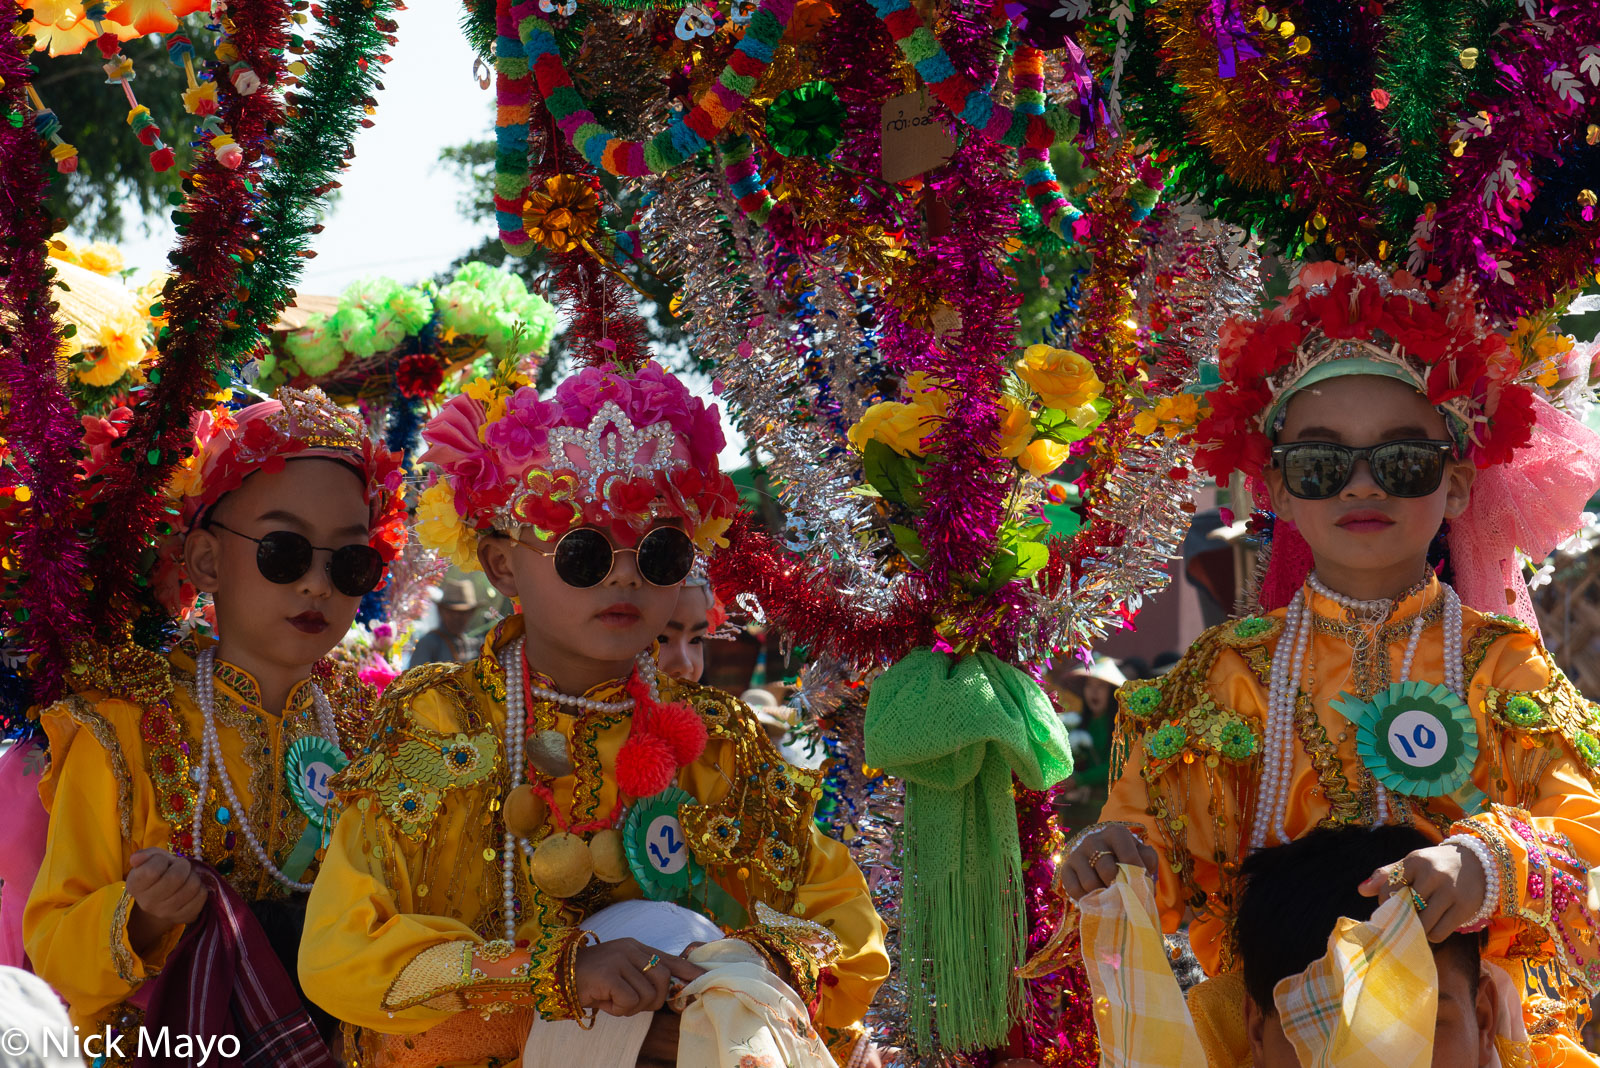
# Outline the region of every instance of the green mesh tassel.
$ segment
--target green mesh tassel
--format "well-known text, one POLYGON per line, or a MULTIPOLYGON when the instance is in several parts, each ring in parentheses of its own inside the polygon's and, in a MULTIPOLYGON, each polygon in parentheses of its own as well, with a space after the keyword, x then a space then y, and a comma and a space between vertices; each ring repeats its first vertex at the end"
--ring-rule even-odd
POLYGON ((1015 976, 1025 945, 1022 866, 1011 775, 1032 790, 1046 789, 1072 774, 1068 737, 1044 694, 1029 676, 986 652, 959 659, 922 648, 911 653, 873 682, 865 720, 866 761, 906 783, 902 865, 901 964, 908 994, 911 1036, 919 1050, 945 1049, 970 1050, 1002 1045, 1022 1004, 1022 986, 1015 976))

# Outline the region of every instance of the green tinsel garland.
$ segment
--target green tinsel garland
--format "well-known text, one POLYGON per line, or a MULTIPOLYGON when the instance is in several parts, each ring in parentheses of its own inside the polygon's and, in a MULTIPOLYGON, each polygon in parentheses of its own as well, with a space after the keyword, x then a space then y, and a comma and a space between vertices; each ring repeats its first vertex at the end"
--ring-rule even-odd
POLYGON ((495 52, 496 24, 496 0, 465 0, 461 24, 462 31, 476 54, 493 64, 495 52))
POLYGON ((287 116, 277 141, 275 163, 262 177, 262 198, 257 214, 259 239, 252 259, 240 266, 239 285, 248 295, 230 308, 229 321, 238 327, 224 334, 220 348, 225 366, 238 364, 257 352, 262 331, 292 299, 310 237, 320 216, 319 199, 329 191, 351 155, 357 130, 371 124, 366 110, 374 105, 382 50, 393 43, 395 0, 325 0, 322 19, 324 28, 298 87, 285 96, 287 116))
MULTIPOLYGON (((1169 153, 1165 163, 1172 168, 1168 184, 1192 193, 1198 202, 1212 204, 1218 216, 1252 230, 1290 256, 1297 256, 1305 246, 1304 211, 1291 210, 1284 195, 1245 188, 1227 176, 1197 137, 1191 140, 1191 124, 1183 109, 1185 95, 1161 69, 1159 36, 1149 28, 1145 13, 1165 0, 1146 0, 1135 5, 1126 40, 1129 50, 1122 77, 1124 115, 1127 126, 1169 153)), ((1115 49, 1117 37, 1110 23, 1105 22, 1099 43, 1107 56, 1115 49)))
POLYGON ((1442 202, 1450 192, 1443 159, 1448 133, 1441 129, 1442 116, 1452 113, 1464 94, 1466 78, 1459 59, 1473 13, 1483 5, 1476 0, 1395 0, 1384 7, 1385 44, 1377 73, 1377 90, 1388 93, 1388 102, 1378 110, 1394 141, 1394 159, 1376 172, 1375 200, 1383 206, 1391 246, 1404 250, 1417 217, 1425 204, 1442 202), (1389 184, 1391 178, 1405 183, 1396 189, 1389 184))

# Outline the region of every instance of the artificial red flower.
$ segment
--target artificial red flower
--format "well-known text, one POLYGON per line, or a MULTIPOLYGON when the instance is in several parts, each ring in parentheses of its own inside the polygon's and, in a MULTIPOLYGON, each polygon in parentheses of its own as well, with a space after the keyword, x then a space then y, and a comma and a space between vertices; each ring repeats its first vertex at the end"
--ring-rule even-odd
POLYGON ((1479 441, 1474 460, 1477 467, 1486 468, 1509 461, 1514 452, 1530 442, 1535 419, 1535 397, 1528 388, 1518 385, 1509 385, 1500 391, 1491 410, 1487 412, 1486 432, 1479 441))
POLYGON ((396 370, 396 383, 401 395, 411 399, 423 399, 433 396, 443 382, 444 369, 437 358, 429 354, 415 353, 403 357, 396 370))

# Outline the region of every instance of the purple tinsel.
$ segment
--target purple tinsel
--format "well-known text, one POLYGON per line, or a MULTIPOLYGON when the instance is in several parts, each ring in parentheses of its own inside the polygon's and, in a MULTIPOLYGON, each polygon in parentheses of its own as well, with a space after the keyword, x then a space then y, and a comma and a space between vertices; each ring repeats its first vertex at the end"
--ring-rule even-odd
MULTIPOLYGON (((27 56, 33 37, 8 35, 0 46, 0 95, 6 121, 0 121, 0 245, 8 250, 9 268, 0 285, 0 384, 7 396, 0 435, 11 451, 0 471, 0 486, 28 490, 27 512, 6 547, 18 562, 15 583, 8 592, 5 614, 11 640, 35 658, 32 668, 34 702, 51 700, 61 693, 70 637, 83 633, 85 553, 73 521, 82 425, 59 376, 58 354, 62 335, 55 319, 46 249, 54 228, 44 206, 50 176, 44 167, 44 142, 36 131, 25 99, 32 72, 27 56)), ((25 23, 18 0, 6 0, 5 24, 25 23)))

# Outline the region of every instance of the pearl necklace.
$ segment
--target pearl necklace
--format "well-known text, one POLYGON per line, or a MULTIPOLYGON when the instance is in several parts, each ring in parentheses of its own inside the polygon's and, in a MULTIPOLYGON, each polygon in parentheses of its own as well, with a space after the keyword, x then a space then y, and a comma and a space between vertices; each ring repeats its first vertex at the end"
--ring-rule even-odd
MULTIPOLYGON (((510 767, 507 794, 522 784, 525 755, 525 735, 526 705, 523 685, 518 685, 524 666, 524 640, 520 638, 501 651, 499 658, 506 691, 506 717, 503 744, 510 767)), ((504 834, 501 855, 503 928, 506 942, 515 942, 517 926, 515 872, 517 855, 531 856, 532 844, 525 838, 519 838, 507 830, 504 834)), ((533 696, 570 707, 610 714, 631 710, 636 702, 631 698, 610 702, 568 695, 544 688, 530 685, 527 689, 533 696)), ((654 659, 645 651, 636 658, 636 664, 653 700, 659 701, 658 676, 654 659)))
MULTIPOLYGON (((204 812, 213 762, 234 818, 262 868, 278 883, 291 891, 308 892, 313 886, 290 879, 273 863, 240 802, 222 756, 215 715, 214 671, 215 647, 208 647, 197 656, 193 694, 203 716, 203 727, 198 789, 192 820, 193 856, 200 860, 204 812)), ((321 735, 337 747, 339 743, 339 734, 331 703, 315 682, 308 682, 321 735)))
MULTIPOLYGON (((1260 788, 1250 842, 1251 852, 1265 847, 1269 833, 1281 844, 1290 840, 1284 825, 1294 764, 1294 714, 1300 695, 1305 661, 1314 628, 1313 612, 1302 588, 1289 606, 1269 675, 1268 710, 1260 788)), ((1445 685, 1459 696, 1465 697, 1462 637, 1462 606, 1456 591, 1446 583, 1443 634, 1445 685)), ((1378 628, 1394 610, 1397 602, 1389 600, 1362 601, 1331 590, 1313 573, 1306 584, 1316 593, 1337 604, 1357 620, 1378 628)), ((1410 631, 1401 669, 1402 679, 1409 679, 1424 629, 1424 613, 1420 611, 1410 631)), ((1388 789, 1376 782, 1377 820, 1380 825, 1388 822, 1391 808, 1388 789)))

